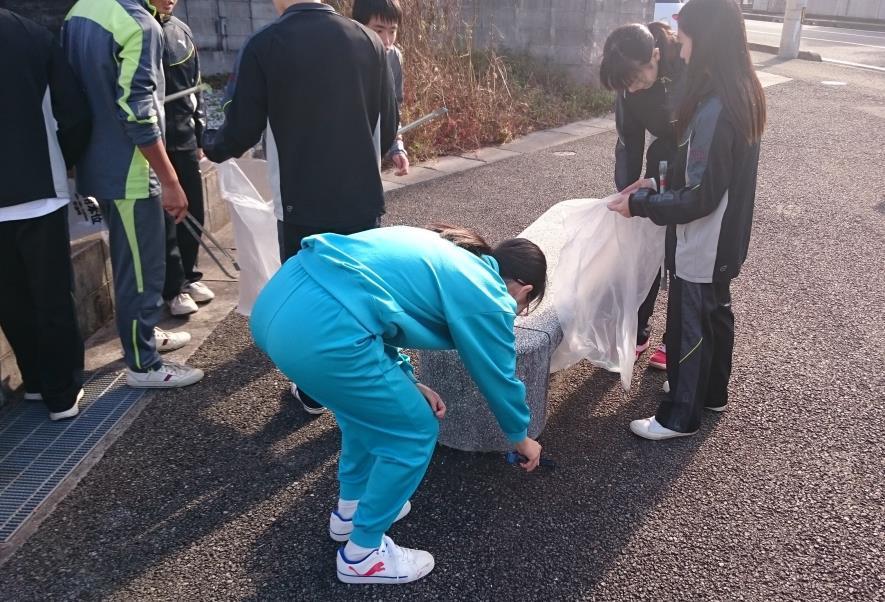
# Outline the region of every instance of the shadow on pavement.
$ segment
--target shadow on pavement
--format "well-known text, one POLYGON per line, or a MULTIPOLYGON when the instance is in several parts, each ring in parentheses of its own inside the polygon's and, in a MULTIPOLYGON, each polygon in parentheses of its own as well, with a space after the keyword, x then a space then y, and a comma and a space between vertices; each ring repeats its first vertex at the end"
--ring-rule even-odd
POLYGON ((302 498, 260 536, 246 561, 256 591, 251 600, 280 599, 488 600, 521 597, 525 599, 573 599, 599 581, 648 514, 666 497, 671 484, 691 461, 712 429, 708 427, 695 437, 673 442, 653 443, 638 439, 628 431, 629 420, 652 414, 663 376, 646 372, 640 378, 634 402, 620 391, 619 376, 583 365, 554 377, 553 390, 572 389, 552 399, 552 414, 541 439, 546 452, 558 462, 557 470, 526 473, 505 463, 501 454, 464 453, 439 446, 427 475, 413 499, 413 512, 390 530, 391 537, 401 545, 430 550, 437 560, 432 575, 414 584, 397 587, 343 585, 335 579, 335 545, 326 534, 327 515, 337 493, 332 471, 311 499, 302 498))

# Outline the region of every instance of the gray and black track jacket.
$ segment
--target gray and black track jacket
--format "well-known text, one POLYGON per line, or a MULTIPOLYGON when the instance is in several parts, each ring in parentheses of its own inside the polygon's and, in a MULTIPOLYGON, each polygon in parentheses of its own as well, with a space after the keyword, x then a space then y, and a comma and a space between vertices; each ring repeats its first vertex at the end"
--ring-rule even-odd
POLYGON ((0 81, 5 82, 0 88, 0 128, 3 134, 0 149, 0 208, 51 198, 68 198, 66 168, 79 158, 89 139, 90 127, 90 113, 86 98, 58 43, 47 29, 8 10, 0 9, 0 81))
POLYGON ((671 190, 661 194, 637 192, 630 197, 631 215, 650 218, 656 224, 668 226, 666 250, 667 266, 678 278, 695 283, 723 282, 737 277, 748 252, 754 206, 760 143, 748 143, 742 133, 737 131, 718 97, 711 96, 700 103, 680 147, 676 169, 670 172, 671 190))
POLYGON ((618 137, 616 148, 615 186, 618 190, 622 190, 642 177, 643 158, 646 164, 645 177, 658 179, 659 161, 665 160, 672 164, 677 154, 678 148, 674 123, 674 113, 680 93, 686 64, 677 58, 673 65, 669 65, 666 72, 662 72, 659 78, 651 88, 635 92, 621 91, 616 95, 615 112, 618 137), (655 138, 646 151, 646 132, 652 134, 655 138))
POLYGON ((163 104, 165 93, 165 81, 162 69, 163 32, 155 17, 156 11, 147 0, 78 0, 67 15, 62 31, 63 45, 71 66, 84 85, 93 117, 92 136, 85 155, 77 165, 77 186, 80 193, 110 200, 142 199, 161 194, 159 182, 138 147, 153 144, 162 137, 165 126, 163 104))
POLYGON ((208 131, 202 143, 207 157, 215 163, 240 156, 258 142, 263 131, 267 129, 267 161, 277 219, 290 224, 314 228, 345 229, 371 223, 384 213, 384 198, 379 169, 381 149, 390 149, 395 137, 399 118, 390 68, 380 38, 368 29, 323 4, 308 3, 291 5, 278 20, 255 33, 243 48, 228 91, 224 125, 216 132, 208 131))
MULTIPOLYGON (((190 28, 179 19, 173 16, 159 18, 164 32, 165 47, 163 57, 163 67, 166 84, 166 95, 168 96, 197 86, 201 80, 198 52, 190 28)), ((193 150, 199 147, 206 125, 206 120, 202 92, 198 92, 165 104, 166 134, 165 140, 167 151, 182 151, 193 150)))

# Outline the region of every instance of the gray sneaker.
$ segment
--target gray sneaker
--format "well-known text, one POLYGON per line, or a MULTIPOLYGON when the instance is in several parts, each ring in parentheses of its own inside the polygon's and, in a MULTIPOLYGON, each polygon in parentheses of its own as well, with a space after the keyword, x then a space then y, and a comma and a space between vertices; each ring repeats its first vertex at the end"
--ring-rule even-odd
POLYGON ((173 362, 164 362, 159 368, 142 373, 127 369, 127 385, 134 388, 176 388, 188 386, 200 381, 204 376, 204 372, 200 369, 173 362))

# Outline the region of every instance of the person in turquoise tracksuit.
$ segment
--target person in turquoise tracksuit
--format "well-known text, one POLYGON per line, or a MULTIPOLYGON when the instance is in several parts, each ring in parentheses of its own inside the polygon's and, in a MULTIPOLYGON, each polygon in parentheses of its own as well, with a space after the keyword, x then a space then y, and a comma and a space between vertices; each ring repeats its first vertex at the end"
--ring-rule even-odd
POLYGON ((398 547, 384 533, 410 510, 409 500, 425 474, 438 436, 438 419, 444 418, 445 404, 435 392, 417 382, 407 358, 397 348, 456 349, 514 448, 528 460, 521 465, 529 471, 537 466, 542 448, 526 435, 530 417, 523 383, 516 378, 514 318, 544 296, 547 263, 542 250, 526 239, 510 239, 492 249, 476 232, 462 227, 432 226, 428 228, 388 227, 348 236, 325 234, 304 238, 301 251, 284 265, 260 293, 250 318, 255 343, 267 353, 285 375, 334 412, 343 437, 339 466, 340 499, 330 518, 330 537, 348 543, 337 551, 338 579, 350 583, 405 583, 419 579, 431 571, 435 561, 428 552, 398 547))

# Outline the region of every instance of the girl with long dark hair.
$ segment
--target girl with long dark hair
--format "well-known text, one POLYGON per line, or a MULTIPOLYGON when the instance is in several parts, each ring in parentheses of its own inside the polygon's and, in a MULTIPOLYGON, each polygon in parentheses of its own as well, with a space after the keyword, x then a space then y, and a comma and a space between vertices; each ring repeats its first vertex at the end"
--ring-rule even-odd
POLYGON ((409 500, 425 474, 437 441, 438 423, 447 409, 437 393, 416 381, 407 357, 399 353, 397 347, 420 349, 456 349, 507 437, 526 459, 521 466, 530 471, 538 465, 541 447, 526 435, 531 413, 525 401, 525 385, 516 377, 515 316, 543 298, 546 284, 546 259, 541 249, 526 239, 509 239, 492 248, 474 230, 434 225, 428 229, 405 227, 381 228, 349 236, 326 234, 303 239, 301 251, 286 263, 259 294, 250 319, 254 340, 287 376, 334 413, 342 434, 339 467, 340 498, 329 519, 329 537, 343 543, 336 560, 338 579, 348 583, 406 583, 422 578, 435 567, 429 552, 400 548, 386 534, 391 525, 410 511, 409 500))
MULTIPOLYGON (((623 190, 641 177, 645 158, 645 177, 658 179, 661 160, 672 165, 677 153, 675 118, 677 89, 685 69, 676 35, 666 23, 654 22, 647 25, 636 23, 619 27, 610 34, 605 43, 600 70, 600 79, 603 86, 617 93, 615 108, 618 137, 616 149, 615 183, 618 190, 623 190), (655 138, 646 150, 646 132, 655 138)), ((650 340, 650 321, 659 290, 661 276, 658 272, 645 300, 638 310, 637 357, 648 349, 650 340)), ((649 359, 649 366, 666 370, 666 347, 662 344, 649 359)))
POLYGON ((681 53, 687 64, 685 92, 677 111, 680 146, 677 163, 671 171, 672 190, 660 193, 645 181, 635 182, 608 206, 625 217, 639 216, 668 227, 666 262, 671 274, 667 321, 667 335, 669 395, 653 417, 631 422, 631 431, 642 437, 655 440, 692 435, 699 429, 703 409, 719 412, 726 410, 734 340, 734 318, 731 308, 730 281, 737 277, 748 252, 756 188, 760 143, 766 120, 765 97, 750 58, 742 13, 735 0, 692 0, 683 7, 678 18, 681 53))

